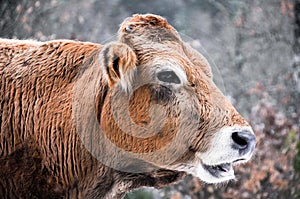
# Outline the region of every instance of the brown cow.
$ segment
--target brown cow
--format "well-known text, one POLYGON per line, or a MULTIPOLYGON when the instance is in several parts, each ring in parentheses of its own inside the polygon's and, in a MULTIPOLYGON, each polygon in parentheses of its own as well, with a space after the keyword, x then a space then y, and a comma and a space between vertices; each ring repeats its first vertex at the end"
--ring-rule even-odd
POLYGON ((232 165, 248 161, 251 157, 255 146, 255 136, 249 124, 240 116, 213 82, 210 67, 205 58, 182 41, 175 29, 159 16, 147 14, 134 16, 124 21, 119 29, 119 41, 102 46, 98 44, 64 40, 43 42, 0 39, 0 198, 120 198, 128 191, 141 186, 151 186, 159 188, 182 179, 187 174, 191 174, 208 183, 217 183, 234 179, 234 173, 232 165))

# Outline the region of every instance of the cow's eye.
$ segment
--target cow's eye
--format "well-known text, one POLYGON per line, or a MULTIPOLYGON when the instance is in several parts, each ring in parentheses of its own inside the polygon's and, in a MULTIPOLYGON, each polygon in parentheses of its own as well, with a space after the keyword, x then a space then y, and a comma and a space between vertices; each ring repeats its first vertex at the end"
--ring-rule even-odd
POLYGON ((171 83, 180 84, 181 82, 179 78, 175 73, 176 72, 170 71, 162 71, 158 73, 157 74, 157 78, 161 81, 168 83, 171 83))

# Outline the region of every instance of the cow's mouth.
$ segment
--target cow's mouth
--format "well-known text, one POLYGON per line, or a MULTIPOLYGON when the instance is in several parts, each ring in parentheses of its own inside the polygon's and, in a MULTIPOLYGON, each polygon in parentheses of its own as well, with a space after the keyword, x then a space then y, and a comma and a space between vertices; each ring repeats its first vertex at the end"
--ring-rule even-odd
POLYGON ((213 176, 217 178, 220 178, 234 176, 234 171, 233 166, 234 164, 238 164, 247 161, 244 159, 238 159, 230 163, 223 163, 215 165, 209 165, 203 164, 203 168, 207 171, 213 176))
POLYGON ((213 165, 205 165, 204 163, 203 168, 206 170, 213 176, 218 178, 222 177, 231 176, 229 175, 234 175, 234 171, 233 168, 232 163, 222 163, 224 164, 215 165, 211 166, 213 165))

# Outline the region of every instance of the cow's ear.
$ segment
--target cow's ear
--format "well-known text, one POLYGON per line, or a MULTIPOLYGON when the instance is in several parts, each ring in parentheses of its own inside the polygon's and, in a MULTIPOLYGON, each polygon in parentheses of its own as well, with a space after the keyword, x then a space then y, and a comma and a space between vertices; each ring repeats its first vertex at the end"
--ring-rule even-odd
POLYGON ((127 45, 123 43, 114 42, 106 45, 102 48, 100 55, 100 59, 101 67, 103 68, 103 72, 107 79, 109 87, 113 87, 116 83, 120 82, 123 89, 127 91, 131 89, 134 79, 134 75, 136 68, 137 57, 133 50, 127 45))

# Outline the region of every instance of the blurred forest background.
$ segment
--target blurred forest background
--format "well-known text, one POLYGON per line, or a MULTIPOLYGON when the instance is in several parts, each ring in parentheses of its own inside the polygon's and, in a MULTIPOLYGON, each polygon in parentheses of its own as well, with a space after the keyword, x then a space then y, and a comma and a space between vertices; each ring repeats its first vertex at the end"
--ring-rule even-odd
POLYGON ((126 18, 135 13, 152 13, 164 16, 181 34, 182 38, 207 57, 213 69, 215 82, 230 100, 242 115, 250 121, 256 133, 258 142, 255 156, 251 162, 236 168, 237 180, 227 184, 214 186, 201 183, 198 179, 188 176, 183 182, 161 190, 146 188, 140 189, 127 194, 125 198, 137 198, 141 199, 160 198, 178 199, 183 198, 270 198, 275 199, 300 198, 300 144, 299 140, 300 110, 300 0, 177 0, 155 0, 151 1, 131 0, 32 0, 0 0, 0 37, 7 38, 44 40, 57 39, 70 39, 103 43, 117 39, 116 34, 120 23, 126 18))

